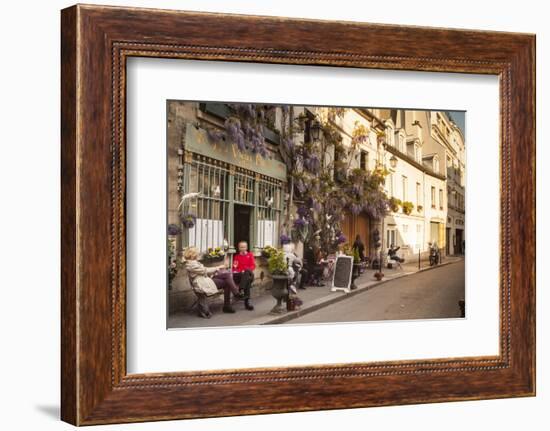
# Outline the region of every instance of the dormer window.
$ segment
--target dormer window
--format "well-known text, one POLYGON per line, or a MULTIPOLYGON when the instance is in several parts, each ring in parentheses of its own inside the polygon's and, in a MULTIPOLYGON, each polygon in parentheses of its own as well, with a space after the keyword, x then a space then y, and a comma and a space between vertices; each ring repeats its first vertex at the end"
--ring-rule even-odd
POLYGON ((415 161, 420 162, 421 160, 420 148, 418 144, 415 144, 414 147, 414 157, 415 161))
POLYGON ((394 131, 394 125, 392 120, 388 119, 385 123, 386 129, 386 138, 387 144, 393 147, 397 146, 396 145, 394 131))

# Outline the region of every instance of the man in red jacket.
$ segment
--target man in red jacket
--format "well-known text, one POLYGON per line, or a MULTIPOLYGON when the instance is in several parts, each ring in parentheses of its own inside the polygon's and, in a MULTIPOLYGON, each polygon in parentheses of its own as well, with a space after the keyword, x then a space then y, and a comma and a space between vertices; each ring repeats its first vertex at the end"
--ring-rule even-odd
POLYGON ((238 283, 240 288, 244 294, 244 305, 247 310, 253 310, 254 308, 250 303, 250 289, 254 279, 255 259, 253 254, 248 251, 248 246, 246 241, 240 241, 238 244, 238 252, 233 257, 233 277, 235 282, 238 283))

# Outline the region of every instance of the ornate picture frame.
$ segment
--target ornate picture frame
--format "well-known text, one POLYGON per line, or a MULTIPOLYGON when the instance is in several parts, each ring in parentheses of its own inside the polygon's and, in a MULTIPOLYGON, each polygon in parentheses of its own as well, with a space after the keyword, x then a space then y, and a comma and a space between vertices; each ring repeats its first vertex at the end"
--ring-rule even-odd
POLYGON ((299 411, 527 396, 535 395, 535 35, 386 25, 145 9, 79 5, 62 10, 61 18, 61 120, 62 268, 61 301, 61 419, 75 425, 84 425, 299 411), (501 193, 500 202, 500 352, 497 356, 319 365, 289 367, 136 374, 126 373, 126 234, 125 230, 126 156, 126 60, 132 56, 303 65, 323 65, 376 69, 486 74, 499 76, 501 193), (239 399, 239 405, 224 403, 223 399, 239 399))

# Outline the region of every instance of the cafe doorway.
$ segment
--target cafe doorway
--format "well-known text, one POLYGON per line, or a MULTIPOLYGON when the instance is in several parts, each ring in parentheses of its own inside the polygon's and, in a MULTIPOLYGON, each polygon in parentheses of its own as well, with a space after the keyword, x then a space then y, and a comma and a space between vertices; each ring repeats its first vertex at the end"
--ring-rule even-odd
POLYGON ((252 208, 251 206, 234 204, 234 244, 235 248, 238 248, 238 243, 241 241, 247 241, 250 251, 254 245, 250 243, 251 237, 250 233, 251 231, 251 216, 252 208))

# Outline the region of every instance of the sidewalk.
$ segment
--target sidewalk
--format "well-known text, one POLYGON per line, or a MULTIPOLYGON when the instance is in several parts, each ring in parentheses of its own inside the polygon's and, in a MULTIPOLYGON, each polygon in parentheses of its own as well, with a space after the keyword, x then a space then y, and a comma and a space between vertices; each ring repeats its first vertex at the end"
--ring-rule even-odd
MULTIPOLYGON (((237 301, 233 305, 237 313, 232 314, 222 313, 222 299, 211 302, 210 306, 213 316, 209 319, 199 318, 195 311, 180 311, 169 316, 168 329, 179 329, 203 327, 247 326, 283 323, 312 312, 342 300, 361 293, 386 282, 418 272, 418 261, 412 261, 402 264, 402 269, 395 268, 382 270, 385 276, 381 281, 377 281, 373 275, 376 270, 368 269, 355 281, 357 288, 349 293, 339 292, 330 292, 330 281, 325 281, 325 287, 309 287, 305 290, 299 290, 298 295, 303 302, 302 307, 298 310, 278 315, 268 314, 275 304, 275 300, 271 295, 270 290, 266 291, 266 294, 253 300, 254 310, 250 311, 244 309, 243 301, 237 301)), ((430 267, 427 261, 422 261, 420 271, 423 271, 464 260, 464 256, 446 256, 439 266, 430 267)))

